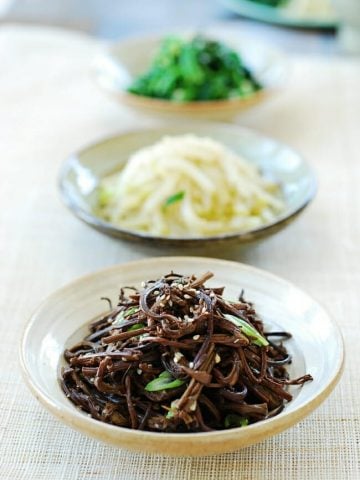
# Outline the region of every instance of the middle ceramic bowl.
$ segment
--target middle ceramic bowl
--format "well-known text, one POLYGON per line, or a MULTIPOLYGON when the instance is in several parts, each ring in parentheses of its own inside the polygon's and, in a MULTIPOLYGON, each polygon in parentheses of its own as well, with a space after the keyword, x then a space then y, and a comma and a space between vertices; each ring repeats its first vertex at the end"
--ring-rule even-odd
POLYGON ((309 204, 316 192, 316 180, 313 172, 300 155, 285 145, 247 129, 232 125, 211 123, 197 123, 176 124, 122 133, 84 149, 70 157, 62 167, 59 179, 59 186, 63 200, 76 216, 98 230, 110 235, 132 240, 146 241, 158 246, 190 246, 210 244, 223 241, 248 242, 269 236, 285 227, 309 204), (97 199, 97 187, 102 178, 122 168, 128 160, 129 156, 139 149, 153 144, 165 136, 189 134, 212 138, 228 147, 259 168, 263 175, 280 184, 285 201, 285 209, 274 221, 255 229, 245 232, 223 234, 209 237, 161 237, 138 231, 132 231, 107 222, 95 214, 97 199))

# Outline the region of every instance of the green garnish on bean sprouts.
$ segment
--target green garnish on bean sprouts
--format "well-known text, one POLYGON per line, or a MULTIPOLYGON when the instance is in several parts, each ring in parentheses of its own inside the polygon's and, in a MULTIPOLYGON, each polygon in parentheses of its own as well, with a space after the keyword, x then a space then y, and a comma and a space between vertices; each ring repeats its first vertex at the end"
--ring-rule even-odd
POLYGON ((175 203, 179 202, 184 199, 185 195, 185 191, 179 191, 173 195, 169 196, 164 203, 163 207, 166 208, 170 206, 175 203))

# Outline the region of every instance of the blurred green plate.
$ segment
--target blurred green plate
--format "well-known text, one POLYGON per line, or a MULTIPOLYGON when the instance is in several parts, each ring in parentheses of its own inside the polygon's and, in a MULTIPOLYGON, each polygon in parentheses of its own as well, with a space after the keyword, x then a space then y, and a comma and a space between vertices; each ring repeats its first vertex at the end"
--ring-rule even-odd
POLYGON ((257 20, 293 27, 310 28, 334 28, 337 24, 337 20, 335 12, 332 12, 331 6, 329 1, 329 10, 323 13, 311 14, 307 12, 302 13, 291 5, 291 0, 290 0, 289 4, 281 7, 274 7, 260 4, 250 0, 220 0, 226 7, 240 15, 257 20))

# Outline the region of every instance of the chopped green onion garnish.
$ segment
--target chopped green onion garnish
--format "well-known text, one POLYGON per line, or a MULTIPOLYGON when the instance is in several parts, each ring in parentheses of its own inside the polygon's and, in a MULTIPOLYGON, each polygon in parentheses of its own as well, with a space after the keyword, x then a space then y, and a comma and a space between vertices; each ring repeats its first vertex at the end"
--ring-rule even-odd
POLYGON ((175 399, 177 400, 173 400, 171 403, 170 409, 168 411, 166 415, 166 418, 169 419, 173 418, 175 414, 178 410, 178 407, 179 399, 175 399))
POLYGON ((113 322, 113 325, 121 325, 125 320, 124 311, 123 311, 119 313, 116 317, 113 322))
POLYGON ((185 195, 185 191, 180 191, 168 197, 164 203, 163 207, 165 208, 173 204, 182 200, 184 200, 183 199, 185 195))
POLYGON ((268 346, 269 342, 251 325, 249 323, 242 319, 230 314, 224 314, 225 319, 226 318, 241 329, 243 334, 249 338, 252 342, 254 344, 258 346, 268 346))
POLYGON ((120 325, 124 322, 126 317, 128 317, 133 314, 139 311, 139 307, 137 306, 133 306, 124 311, 122 311, 118 314, 113 322, 113 325, 120 325))
POLYGON ((225 428, 239 427, 243 427, 248 425, 249 423, 248 419, 235 414, 229 414, 225 417, 224 424, 225 428))
POLYGON ((139 307, 138 306, 134 306, 129 308, 124 312, 124 317, 127 317, 139 311, 139 307))
POLYGON ((146 326, 144 323, 137 323, 135 324, 130 327, 129 327, 127 331, 132 331, 143 328, 146 326))
POLYGON ((160 391, 162 390, 176 388, 184 384, 184 381, 178 379, 174 379, 169 372, 165 371, 158 376, 158 377, 151 381, 145 386, 145 390, 151 392, 160 391))

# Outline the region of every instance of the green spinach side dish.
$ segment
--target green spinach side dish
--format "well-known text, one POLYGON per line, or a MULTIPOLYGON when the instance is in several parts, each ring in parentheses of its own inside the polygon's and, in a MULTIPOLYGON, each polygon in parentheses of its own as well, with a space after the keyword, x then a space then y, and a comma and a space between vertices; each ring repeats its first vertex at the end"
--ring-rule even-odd
POLYGON ((243 63, 238 53, 221 42, 197 36, 189 40, 171 36, 164 39, 148 71, 136 78, 127 90, 131 93, 142 96, 169 100, 177 102, 201 101, 246 98, 263 88, 250 71, 243 63))
POLYGON ((253 2, 253 3, 257 3, 273 7, 278 7, 282 6, 287 3, 288 3, 288 0, 249 0, 253 2))

